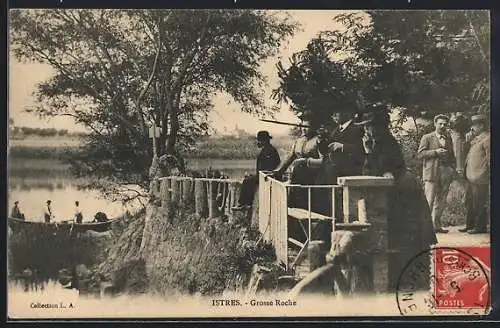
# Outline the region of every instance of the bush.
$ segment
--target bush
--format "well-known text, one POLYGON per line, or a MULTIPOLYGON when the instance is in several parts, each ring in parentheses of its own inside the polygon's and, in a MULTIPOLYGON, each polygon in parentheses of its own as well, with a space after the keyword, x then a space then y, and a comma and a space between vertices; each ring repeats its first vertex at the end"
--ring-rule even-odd
MULTIPOLYGON (((274 261, 274 250, 266 245, 248 248, 242 246, 244 240, 255 240, 260 236, 255 230, 247 231, 241 227, 224 222, 220 219, 203 219, 189 211, 173 206, 162 208, 150 206, 145 215, 132 222, 124 231, 118 241, 109 252, 109 258, 101 267, 102 275, 121 277, 120 272, 133 276, 139 275, 130 273, 130 264, 144 259, 146 273, 142 273, 142 277, 147 276, 149 291, 163 295, 188 294, 199 293, 205 295, 213 295, 220 294, 227 290, 237 290, 246 286, 253 264, 274 261), (172 215, 173 210, 181 214, 172 215)), ((137 285, 144 286, 141 282, 128 282, 129 285, 137 285)), ((121 278, 120 286, 126 285, 121 278)))

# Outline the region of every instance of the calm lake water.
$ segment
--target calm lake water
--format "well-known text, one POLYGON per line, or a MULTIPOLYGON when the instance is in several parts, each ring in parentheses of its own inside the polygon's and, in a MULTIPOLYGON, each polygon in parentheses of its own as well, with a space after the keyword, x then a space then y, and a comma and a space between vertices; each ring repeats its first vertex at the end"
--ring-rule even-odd
MULTIPOLYGON (((74 214, 74 202, 78 199, 85 221, 91 221, 96 212, 103 211, 110 217, 118 217, 127 210, 131 212, 140 207, 140 203, 136 202, 125 206, 118 202, 113 202, 104 198, 96 191, 78 189, 72 182, 66 170, 52 170, 49 179, 45 173, 47 163, 38 164, 22 177, 21 171, 11 171, 8 199, 9 211, 15 200, 19 201, 21 210, 29 220, 42 220, 45 207, 46 200, 52 200, 52 208, 56 221, 71 219, 74 214), (37 173, 37 167, 44 171, 37 173)), ((187 163, 189 169, 198 170, 204 170, 210 168, 219 170, 230 177, 236 179, 242 179, 246 173, 252 173, 255 169, 255 160, 190 159, 187 163)))

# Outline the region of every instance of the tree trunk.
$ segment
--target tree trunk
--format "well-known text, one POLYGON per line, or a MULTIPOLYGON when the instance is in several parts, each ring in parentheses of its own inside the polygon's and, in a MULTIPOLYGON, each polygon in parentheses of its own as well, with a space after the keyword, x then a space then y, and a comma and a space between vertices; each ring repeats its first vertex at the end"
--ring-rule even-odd
POLYGON ((174 154, 175 150, 175 145, 177 140, 177 136, 179 125, 177 114, 177 109, 174 104, 172 100, 170 100, 167 109, 169 114, 168 125, 169 129, 168 133, 166 137, 165 152, 169 154, 174 154))

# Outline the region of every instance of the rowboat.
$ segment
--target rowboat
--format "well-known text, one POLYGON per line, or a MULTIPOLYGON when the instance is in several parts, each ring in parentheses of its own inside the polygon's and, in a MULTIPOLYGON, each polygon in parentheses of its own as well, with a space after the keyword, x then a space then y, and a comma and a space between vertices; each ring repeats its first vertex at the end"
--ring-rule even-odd
POLYGON ((91 222, 75 223, 71 220, 67 220, 63 221, 46 223, 46 222, 24 220, 16 218, 9 217, 8 219, 9 227, 14 231, 21 229, 31 229, 29 228, 48 230, 55 232, 72 232, 70 231, 80 232, 89 231, 89 230, 97 232, 105 232, 109 230, 111 226, 111 224, 120 219, 114 219, 104 222, 91 222))

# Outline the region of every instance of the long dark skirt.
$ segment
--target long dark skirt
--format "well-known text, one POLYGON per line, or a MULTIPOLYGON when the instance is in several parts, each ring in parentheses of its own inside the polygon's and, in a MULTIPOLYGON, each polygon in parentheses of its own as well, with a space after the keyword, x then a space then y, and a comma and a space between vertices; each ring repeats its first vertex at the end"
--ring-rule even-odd
MULTIPOLYGON (((431 211, 426 200, 422 186, 415 177, 408 170, 402 177, 397 180, 393 189, 389 191, 388 200, 389 209, 388 216, 388 223, 389 249, 398 250, 398 252, 392 254, 390 261, 390 280, 392 283, 392 288, 396 288, 394 284, 397 280, 403 269, 414 257, 431 248, 437 241, 432 222, 431 211)), ((420 282, 427 285, 418 287, 422 288, 428 288, 428 280, 420 282)))

